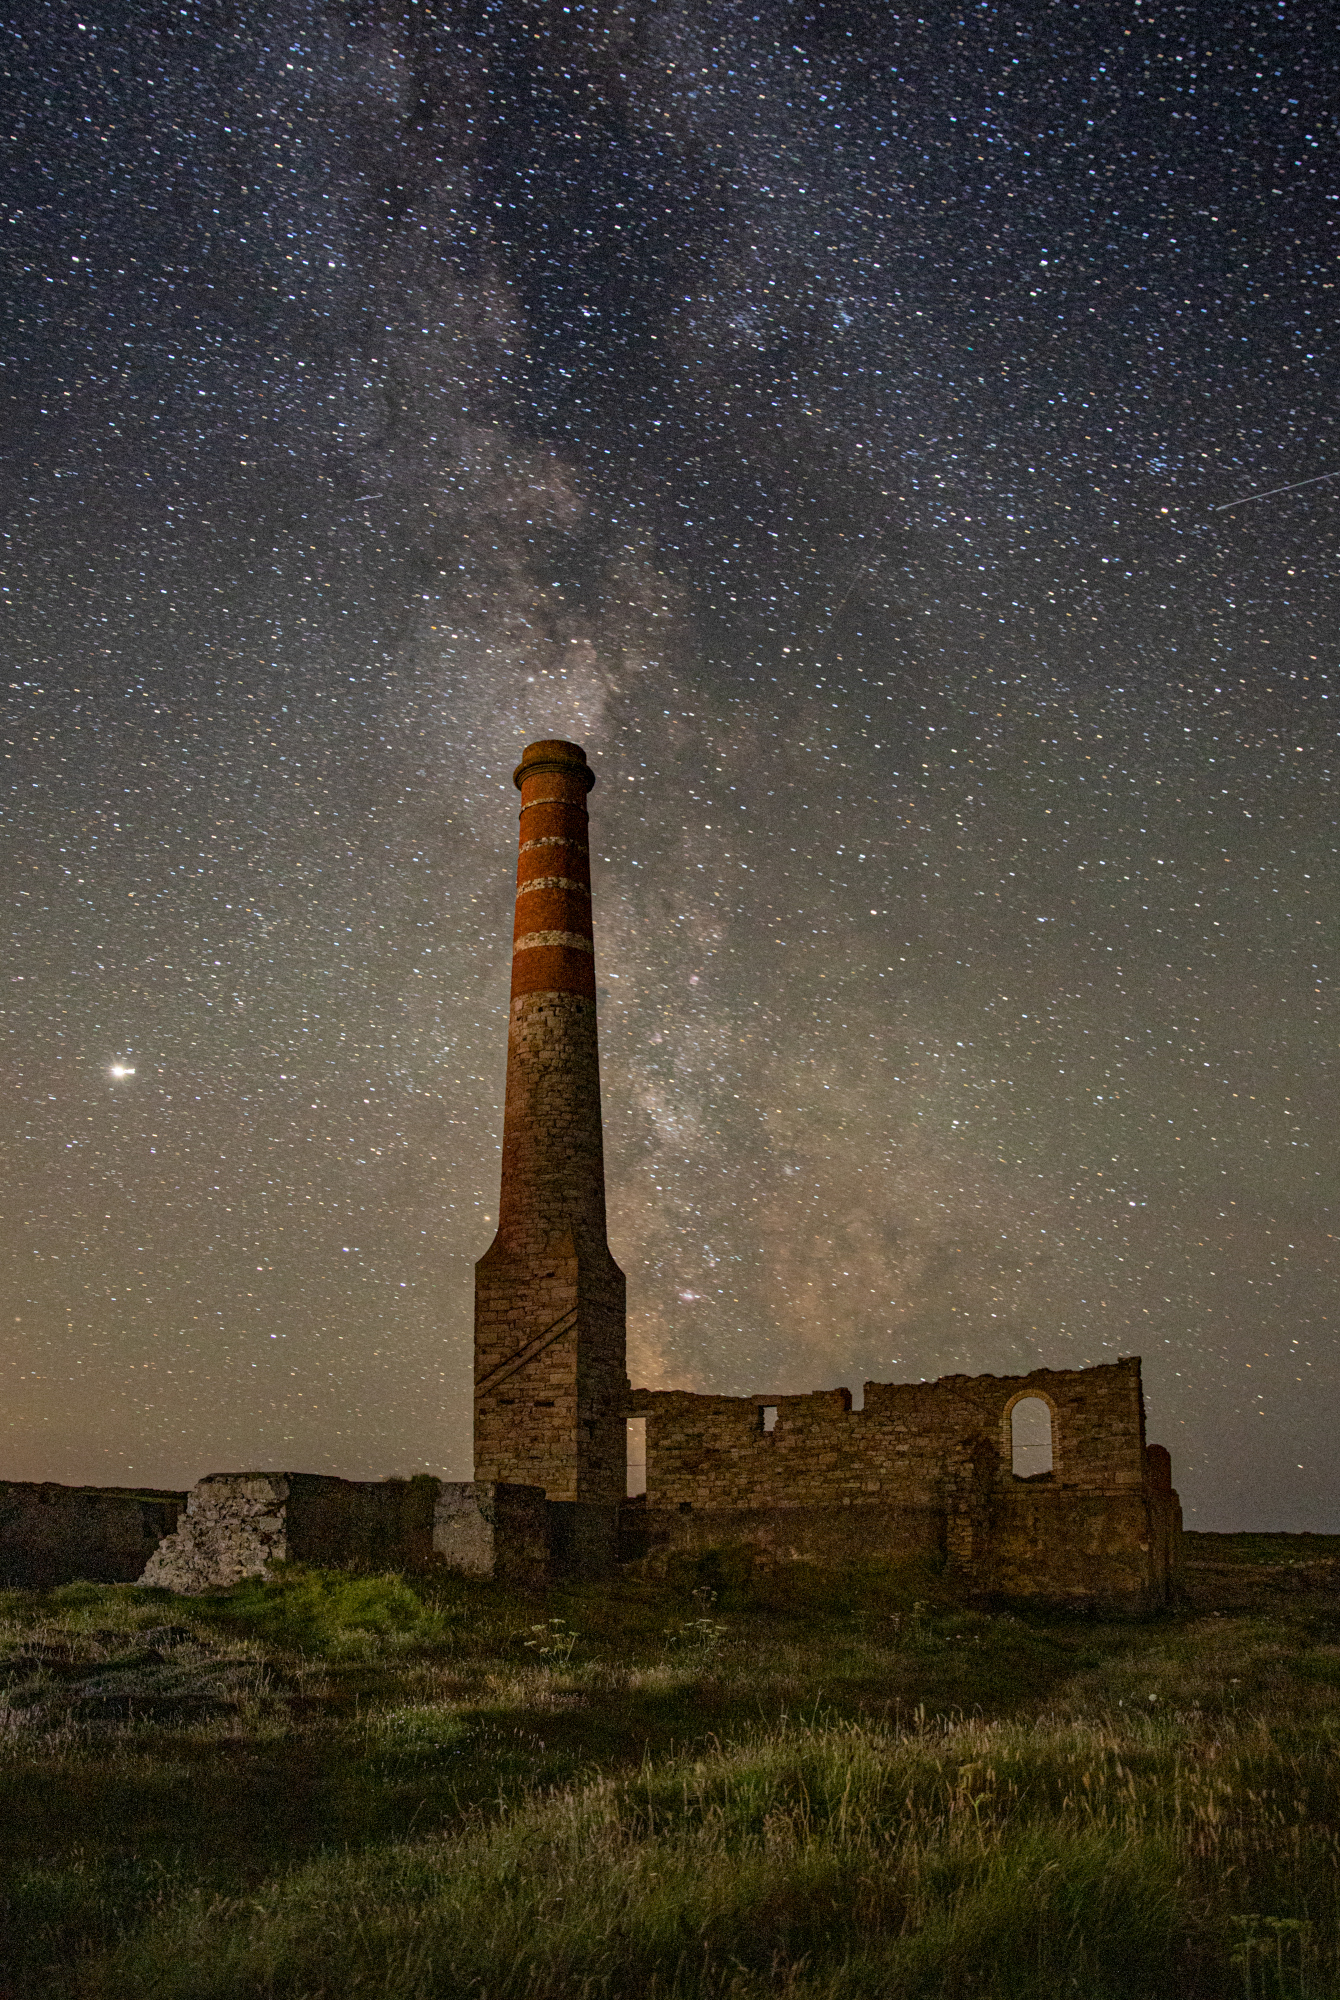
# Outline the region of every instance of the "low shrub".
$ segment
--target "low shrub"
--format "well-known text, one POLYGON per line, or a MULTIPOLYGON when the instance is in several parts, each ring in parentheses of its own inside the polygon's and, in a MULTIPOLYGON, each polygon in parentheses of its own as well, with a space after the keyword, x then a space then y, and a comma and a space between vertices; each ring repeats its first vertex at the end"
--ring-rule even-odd
POLYGON ((347 1650, 351 1635, 429 1642, 442 1632, 442 1613, 426 1604, 402 1575, 356 1575, 284 1565, 269 1579, 251 1578, 195 1601, 198 1617, 210 1624, 245 1633, 287 1651, 318 1654, 347 1650))

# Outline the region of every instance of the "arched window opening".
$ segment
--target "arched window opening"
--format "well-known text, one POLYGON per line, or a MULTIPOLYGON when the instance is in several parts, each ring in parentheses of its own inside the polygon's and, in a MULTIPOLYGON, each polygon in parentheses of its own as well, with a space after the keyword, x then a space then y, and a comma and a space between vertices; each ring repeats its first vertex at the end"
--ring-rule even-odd
POLYGON ((1010 1414, 1011 1425, 1012 1469, 1015 1477, 1028 1478, 1051 1472, 1053 1468, 1052 1412, 1048 1404, 1040 1397, 1025 1397, 1015 1404, 1010 1414))
POLYGON ((626 1483, 627 1497, 632 1498, 644 1495, 647 1489, 647 1456, 646 1417, 635 1417, 627 1420, 626 1483))

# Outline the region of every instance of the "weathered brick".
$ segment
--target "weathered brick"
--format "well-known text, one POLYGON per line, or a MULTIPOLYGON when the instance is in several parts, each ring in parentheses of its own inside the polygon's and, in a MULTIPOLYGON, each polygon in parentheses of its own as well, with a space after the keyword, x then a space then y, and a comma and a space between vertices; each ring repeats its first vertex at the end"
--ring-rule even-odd
POLYGON ((552 739, 528 746, 515 775, 522 798, 499 1221, 495 1240, 476 1267, 475 1356, 475 1479, 541 1486, 551 1500, 618 1505, 625 1491, 625 1281, 607 1245, 586 799, 594 779, 578 746, 552 739))

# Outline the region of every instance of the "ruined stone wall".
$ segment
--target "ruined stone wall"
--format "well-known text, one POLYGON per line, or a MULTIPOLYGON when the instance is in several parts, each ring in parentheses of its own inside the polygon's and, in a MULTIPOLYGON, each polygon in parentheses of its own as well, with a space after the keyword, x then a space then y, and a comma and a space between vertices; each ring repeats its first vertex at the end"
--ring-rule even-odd
POLYGON ((374 1482, 357 1482, 312 1475, 288 1475, 287 1532, 289 1559, 313 1566, 341 1567, 359 1570, 422 1569, 431 1563, 439 1482, 430 1476, 374 1482))
POLYGON ((1164 1601, 1180 1601, 1185 1590, 1182 1510, 1179 1498, 1172 1485, 1171 1458, 1166 1448, 1153 1443, 1146 1448, 1147 1494, 1154 1567, 1164 1584, 1164 1601))
POLYGON ((1105 1495, 1058 1490, 1040 1483, 1019 1483, 995 1492, 970 1555, 960 1553, 954 1568, 971 1593, 1011 1600, 1039 1598, 1078 1609, 1102 1604, 1144 1613, 1168 1601, 1167 1585, 1156 1556, 1148 1506, 1139 1490, 1105 1495))
POLYGON ((549 1502, 540 1488, 504 1483, 446 1482, 424 1475, 408 1480, 361 1482, 289 1472, 245 1472, 208 1475, 193 1488, 175 1531, 162 1541, 143 1568, 142 1582, 188 1595, 229 1587, 247 1577, 266 1577, 284 1562, 365 1572, 418 1571, 440 1566, 522 1588, 537 1587, 558 1574, 595 1574, 613 1565, 614 1513, 605 1507, 549 1502))
POLYGON ((547 1582, 551 1569, 549 1516, 551 1508, 540 1488, 523 1485, 473 1482, 441 1482, 434 1513, 433 1546, 435 1556, 453 1570, 521 1588, 536 1588, 547 1582))
POLYGON ((1180 1514, 1165 1451, 1146 1447, 1139 1360, 1074 1371, 1039 1370, 1016 1378, 951 1376, 932 1383, 865 1385, 865 1407, 857 1413, 844 1389, 793 1396, 731 1398, 658 1391, 634 1391, 628 1410, 647 1419, 647 1491, 640 1531, 652 1546, 695 1549, 726 1542, 747 1542, 768 1559, 828 1562, 938 1548, 974 1594, 1151 1609, 1176 1594, 1180 1579, 1180 1514), (1052 1410, 1053 1470, 1029 1479, 1013 1474, 1011 1411, 1032 1396, 1052 1410), (764 1428, 763 1412, 775 1409, 775 1427, 764 1428))
POLYGON ((186 1595, 231 1585, 246 1576, 265 1574, 272 1562, 288 1560, 286 1510, 289 1482, 285 1473, 254 1473, 208 1475, 192 1489, 174 1533, 163 1541, 146 1564, 140 1581, 186 1595))
POLYGON ((366 1571, 422 1568, 433 1559, 434 1511, 440 1482, 430 1478, 359 1483, 318 1475, 283 1472, 245 1472, 209 1475, 193 1487, 175 1531, 163 1540, 143 1568, 142 1581, 184 1594, 225 1587, 247 1576, 268 1574, 276 1563, 288 1561, 366 1571))
POLYGON ((912 1557, 945 1555, 945 1512, 941 1506, 836 1506, 766 1507, 739 1509, 656 1508, 639 1501, 627 1505, 623 1526, 624 1560, 650 1558, 654 1571, 668 1553, 697 1556, 712 1550, 745 1547, 766 1567, 802 1562, 826 1569, 843 1569, 855 1562, 899 1562, 912 1557))
POLYGON ((68 1487, 52 1483, 0 1482, 0 1587, 43 1589, 74 1581, 134 1582, 162 1538, 173 1530, 187 1497, 182 1493, 68 1487))
POLYGON ((1139 1489, 1145 1483, 1143 1413, 1138 1360, 1080 1371, 1038 1370, 1018 1378, 950 1376, 930 1383, 865 1384, 863 1410, 853 1411, 849 1393, 841 1388, 796 1396, 718 1397, 671 1391, 633 1391, 628 1414, 647 1418, 647 1505, 653 1507, 729 1508, 883 1504, 918 1506, 941 1504, 947 1479, 967 1475, 984 1442, 1009 1473, 1011 1465, 1010 1410, 1025 1397, 1038 1397, 1053 1409, 1053 1482, 1076 1492, 1139 1489), (764 1431, 761 1412, 769 1405, 777 1410, 775 1429, 764 1431))

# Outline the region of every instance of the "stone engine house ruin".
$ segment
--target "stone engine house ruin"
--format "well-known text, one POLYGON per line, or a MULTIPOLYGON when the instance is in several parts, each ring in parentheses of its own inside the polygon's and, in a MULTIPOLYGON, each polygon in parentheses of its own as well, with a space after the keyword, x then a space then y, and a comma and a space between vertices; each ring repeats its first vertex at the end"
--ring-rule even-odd
POLYGON ((496 1239, 477 1267, 475 1346, 475 1469, 478 1480, 542 1487, 551 1509, 578 1510, 566 1539, 591 1557, 613 1548, 621 1511, 624 1545, 649 1553, 746 1544, 763 1560, 841 1563, 857 1555, 940 1551, 971 1593, 1154 1608, 1177 1590, 1181 1517, 1166 1451, 1146 1444, 1139 1360, 1011 1378, 950 1376, 934 1383, 866 1384, 860 1412, 844 1388, 797 1396, 734 1398, 629 1388, 625 1371, 624 1281, 606 1241, 586 796, 595 781, 580 747, 552 739, 529 745, 515 774, 521 806, 501 1195, 496 1239), (645 1426, 646 1494, 623 1502, 628 1422, 645 1426), (1021 1444, 1019 1416, 1031 1406, 1047 1434, 1021 1444))
POLYGON ((845 1388, 769 1400, 654 1391, 633 1392, 629 1407, 646 1421, 646 1488, 643 1530, 647 1549, 747 1543, 769 1559, 841 1563, 856 1554, 892 1556, 939 1552, 971 1595, 1153 1609, 1177 1594, 1181 1522, 1167 1451, 1146 1443, 1139 1362, 1133 1358, 1079 1371, 1038 1370, 1018 1378, 951 1376, 930 1383, 865 1384, 863 1409, 855 1411, 845 1388), (1050 1433, 1047 1469, 1020 1471, 1015 1415, 1036 1404, 1050 1433))
POLYGON ((762 1563, 848 1564, 857 1558, 938 1555, 966 1596, 1152 1611, 1178 1595, 1181 1518, 1167 1451, 1147 1443, 1139 1359, 1084 1369, 866 1385, 859 1411, 845 1388, 742 1397, 631 1389, 625 1364, 625 1280, 607 1245, 587 804, 594 777, 579 746, 548 739, 528 746, 514 775, 521 799, 501 1186, 496 1237, 475 1267, 474 1480, 355 1482, 291 1472, 214 1473, 184 1496, 5 1485, 0 1500, 0 1583, 138 1575, 184 1592, 219 1587, 285 1559, 369 1568, 440 1563, 528 1586, 560 1573, 608 1571, 621 1556, 651 1559, 744 1546, 762 1563), (645 1433, 645 1492, 628 1498, 631 1432, 645 1433))

